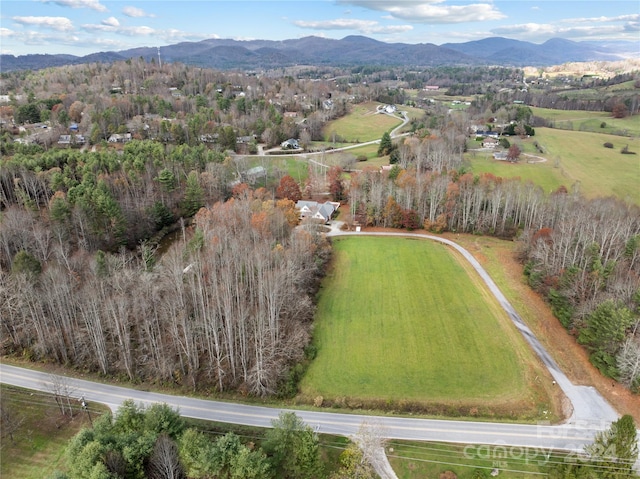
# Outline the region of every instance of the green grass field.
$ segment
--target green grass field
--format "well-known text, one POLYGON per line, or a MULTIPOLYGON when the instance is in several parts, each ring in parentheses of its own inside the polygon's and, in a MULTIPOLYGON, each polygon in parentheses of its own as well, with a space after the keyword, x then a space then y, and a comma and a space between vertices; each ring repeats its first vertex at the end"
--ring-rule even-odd
POLYGON ((579 131, 584 131, 597 133, 614 134, 620 136, 629 136, 636 137, 640 136, 640 116, 636 116, 623 118, 613 118, 610 113, 606 112, 585 111, 577 110, 559 110, 543 108, 530 107, 534 115, 554 122, 555 128, 579 131), (604 128, 602 125, 603 121, 605 124, 604 128))
POLYGON ((389 130, 400 124, 402 121, 399 116, 395 118, 388 115, 376 113, 376 107, 380 104, 373 102, 354 105, 353 111, 343 117, 328 123, 323 129, 323 135, 327 141, 332 141, 332 137, 334 133, 343 139, 348 142, 363 142, 375 140, 381 138, 384 132, 389 130))
MULTIPOLYGON (((0 450, 0 477, 16 479, 41 479, 50 475, 57 469, 65 469, 64 453, 67 441, 83 427, 89 427, 89 420, 78 404, 74 404, 76 408, 74 419, 70 420, 62 416, 52 396, 44 393, 34 392, 1 384, 0 389, 2 403, 10 408, 9 409, 23 421, 14 434, 14 442, 3 432, 0 450)), ((103 406, 92 404, 93 416, 107 409, 103 406)))
POLYGON ((518 177, 525 181, 531 181, 540 186, 548 193, 563 185, 570 189, 576 186, 582 194, 588 198, 614 196, 640 205, 640 138, 624 138, 614 135, 544 128, 536 128, 536 136, 522 141, 524 151, 533 153, 532 142, 537 141, 545 148, 545 154, 539 155, 549 160, 542 163, 527 163, 526 156, 517 164, 493 160, 487 152, 466 153, 475 174, 487 172, 507 178, 518 177), (627 144, 630 150, 639 153, 636 155, 624 155, 620 153, 621 148, 627 144), (610 149, 603 146, 604 142, 611 142, 615 148, 610 149))
POLYGON ((363 238, 340 238, 334 241, 334 265, 320 292, 314 337, 318 352, 301 384, 301 395, 310 398, 321 396, 327 399, 343 397, 355 398, 365 401, 412 401, 422 404, 446 403, 456 405, 472 404, 491 409, 509 404, 522 410, 523 401, 531 408, 528 374, 534 362, 528 349, 496 302, 445 246, 427 241, 404 238, 363 238))

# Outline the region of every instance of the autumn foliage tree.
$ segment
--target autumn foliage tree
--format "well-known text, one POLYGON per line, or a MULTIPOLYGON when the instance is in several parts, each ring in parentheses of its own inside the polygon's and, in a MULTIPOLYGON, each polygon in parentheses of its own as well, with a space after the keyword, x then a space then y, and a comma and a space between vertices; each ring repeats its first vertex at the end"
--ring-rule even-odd
POLYGON ((521 153, 521 151, 520 147, 516 144, 512 144, 509 148, 507 152, 507 160, 511 162, 515 162, 519 161, 521 153))
POLYGON ((296 202, 300 200, 302 196, 300 187, 296 181, 289 175, 284 175, 281 179, 277 188, 276 193, 276 197, 283 199, 288 199, 296 202))
POLYGON ((329 191, 331 195, 335 201, 342 201, 345 197, 345 190, 344 183, 342 177, 343 171, 341 167, 337 166, 332 166, 329 170, 327 174, 327 178, 329 191))
POLYGON ((629 112, 628 108, 627 107, 624 103, 620 102, 617 102, 612 108, 612 116, 615 118, 624 118, 628 116, 629 112))

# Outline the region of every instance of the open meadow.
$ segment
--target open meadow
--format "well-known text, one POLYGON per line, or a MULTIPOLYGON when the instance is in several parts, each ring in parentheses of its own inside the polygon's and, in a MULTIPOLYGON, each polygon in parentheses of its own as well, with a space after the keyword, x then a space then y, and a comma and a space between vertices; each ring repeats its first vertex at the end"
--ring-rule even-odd
POLYGON ((402 121, 399 116, 395 117, 389 115, 376 113, 376 107, 381 104, 374 102, 370 102, 355 105, 353 111, 341 118, 327 123, 323 129, 323 135, 327 141, 332 141, 334 134, 340 138, 339 142, 349 142, 353 143, 364 142, 380 139, 384 132, 388 131, 399 125, 402 121))
POLYGON ((529 107, 532 111, 534 115, 545 119, 553 123, 554 128, 569 130, 609 134, 614 134, 620 136, 629 136, 636 137, 640 136, 640 117, 636 115, 624 118, 615 118, 608 112, 603 112, 576 110, 558 110, 545 108, 529 107))
POLYGON ((483 151, 471 152, 466 155, 475 174, 487 172, 507 178, 518 177, 525 181, 531 181, 540 186, 548 193, 563 185, 568 189, 577 188, 586 198, 614 196, 636 204, 640 203, 640 139, 604 134, 546 128, 536 128, 536 136, 525 140, 514 139, 522 145, 524 152, 537 155, 548 161, 528 164, 526 155, 516 164, 493 160, 491 152, 483 151), (535 140, 544 148, 545 154, 534 153, 532 145, 535 140), (621 154, 621 149, 628 144, 629 150, 638 154, 621 154), (607 148, 603 146, 606 141, 613 144, 614 148, 607 148))
POLYGON ((419 411, 469 416, 478 415, 525 419, 548 417, 552 409, 541 382, 551 382, 506 315, 472 272, 444 245, 410 238, 363 237, 334 239, 334 262, 320 293, 314 335, 317 354, 301 384, 301 397, 313 400, 321 395, 328 405, 339 403, 341 398, 348 398, 348 405, 361 403, 365 406, 413 407, 419 411))

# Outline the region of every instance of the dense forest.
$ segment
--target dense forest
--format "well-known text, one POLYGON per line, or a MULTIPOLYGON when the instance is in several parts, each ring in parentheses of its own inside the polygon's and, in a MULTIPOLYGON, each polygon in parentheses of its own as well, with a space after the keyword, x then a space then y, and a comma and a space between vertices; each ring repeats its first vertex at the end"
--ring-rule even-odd
MULTIPOLYGON (((563 188, 550 195, 529 182, 468 173, 462 158, 471 123, 499 116, 526 124, 531 111, 523 106, 509 105, 490 94, 478 99, 464 115, 448 115, 444 109, 430 106, 414 135, 382 146, 381 156, 389 154, 395 165, 389 172, 374 169, 344 173, 337 167, 289 193, 275 187, 285 172, 274 172, 261 189, 240 182, 249 164, 237 151, 275 145, 287 138, 300 138, 302 146, 321 137, 324 122, 347 113, 355 101, 402 99, 403 89, 381 80, 390 74, 376 69, 347 72, 347 78, 378 76, 381 81, 353 83, 331 79, 261 76, 131 60, 110 65, 78 65, 37 72, 21 72, 2 76, 2 90, 9 92, 12 101, 1 110, 5 131, 0 141, 0 316, 2 320, 2 351, 137 381, 144 380, 265 396, 295 394, 301 361, 314 356, 310 343, 315 294, 331 250, 323 235, 299 228, 294 201, 302 191, 329 191, 334 199, 350 203, 345 222, 376 226, 492 235, 517 241, 528 282, 548 299, 556 315, 589 351, 599 370, 636 391, 640 386, 640 212, 638 207, 613 198, 586 199, 563 188), (57 138, 74 124, 87 138, 87 144, 73 148, 56 146, 57 138), (30 124, 12 125, 16 121, 47 121, 48 127, 28 135, 30 124), (132 133, 127 144, 111 143, 112 134, 132 133), (31 145, 13 141, 28 136, 37 139, 31 145), (157 241, 168 233, 161 249, 157 241), (237 140, 248 136, 249 146, 237 140)), ((478 80, 498 83, 518 79, 517 71, 499 68, 485 72, 445 69, 417 74, 412 79, 444 84, 478 80)))

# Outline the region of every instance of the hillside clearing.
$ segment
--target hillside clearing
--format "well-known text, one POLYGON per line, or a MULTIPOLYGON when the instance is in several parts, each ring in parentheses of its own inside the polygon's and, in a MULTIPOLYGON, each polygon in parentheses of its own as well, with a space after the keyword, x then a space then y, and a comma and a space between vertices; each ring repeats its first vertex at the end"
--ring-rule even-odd
POLYGON ((570 190, 575 189, 588 198, 613 196, 640 205, 640 170, 639 166, 640 139, 604 134, 546 128, 536 128, 536 136, 524 140, 514 139, 513 142, 520 143, 525 152, 533 152, 532 144, 535 140, 544 148, 545 154, 537 154, 549 160, 541 163, 526 163, 526 156, 517 164, 494 160, 490 151, 471 151, 466 155, 475 174, 489 173, 506 178, 520 177, 524 181, 531 181, 543 188, 546 193, 554 191, 562 184, 570 190), (623 154, 619 151, 626 145, 637 155, 623 154), (606 148, 602 145, 606 142, 611 142, 615 148, 606 148))

